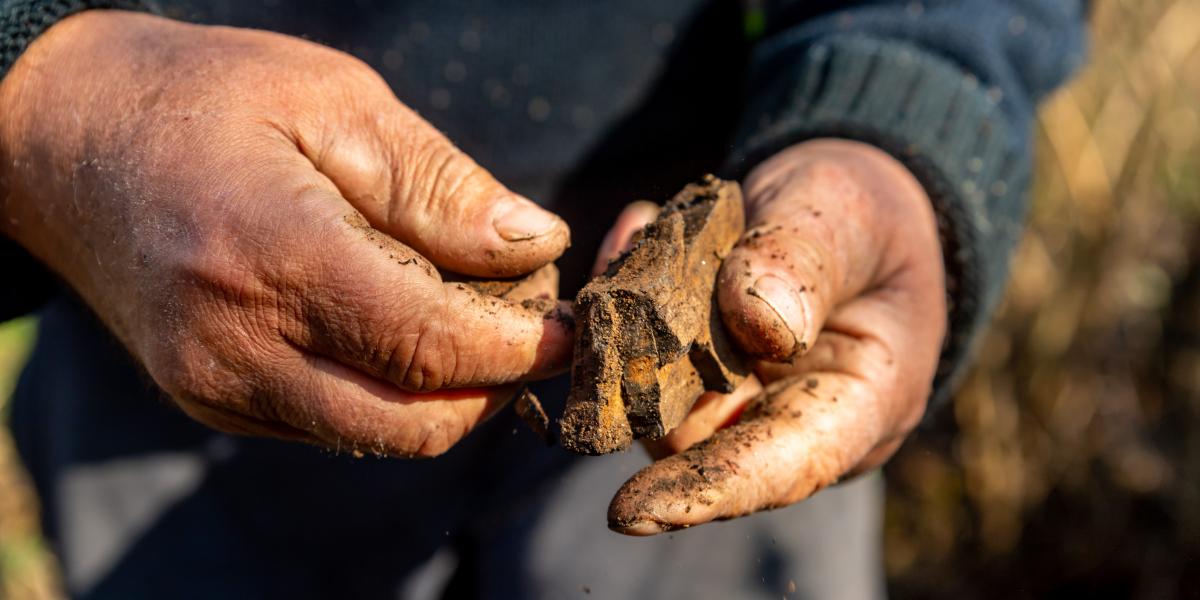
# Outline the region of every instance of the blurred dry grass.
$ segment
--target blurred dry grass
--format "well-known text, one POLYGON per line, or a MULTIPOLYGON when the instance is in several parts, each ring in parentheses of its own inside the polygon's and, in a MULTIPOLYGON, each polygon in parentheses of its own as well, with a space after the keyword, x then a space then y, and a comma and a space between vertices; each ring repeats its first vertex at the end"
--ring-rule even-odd
MULTIPOLYGON (((15 454, 11 439, 6 429, 0 426, 0 598, 16 600, 46 600, 62 596, 54 560, 42 543, 39 533, 36 499, 15 454)), ((10 396, 20 367, 34 338, 35 324, 31 318, 25 318, 0 325, 0 413, 7 417, 7 401, 10 396)))
POLYGON ((1095 4, 1092 63, 1074 84, 1047 102, 1040 117, 1038 167, 1030 229, 1015 260, 1013 280, 996 326, 984 342, 978 368, 932 430, 914 439, 888 468, 891 489, 887 538, 888 569, 896 596, 904 597, 1039 597, 1086 593, 1088 597, 1151 598, 1200 597, 1200 0, 1099 0, 1095 4))
MULTIPOLYGON (((983 344, 980 365, 953 403, 888 466, 890 489, 886 545, 888 573, 897 597, 976 598, 1067 596, 1155 598, 1200 596, 1200 0, 1096 0, 1092 64, 1071 87, 1052 98, 1042 111, 1032 227, 1016 257, 1013 281, 997 325, 983 344)), ((59 596, 53 563, 36 536, 36 510, 5 435, 0 438, 0 596, 40 600, 59 596)), ((0 327, 0 398, 7 398, 11 378, 31 337, 32 324, 27 321, 0 327)))

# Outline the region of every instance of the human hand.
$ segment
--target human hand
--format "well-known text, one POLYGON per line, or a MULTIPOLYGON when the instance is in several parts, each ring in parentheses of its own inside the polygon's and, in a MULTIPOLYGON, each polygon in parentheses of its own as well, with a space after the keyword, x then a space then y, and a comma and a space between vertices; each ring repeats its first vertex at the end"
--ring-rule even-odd
MULTIPOLYGON (((880 466, 895 452, 923 415, 947 325, 944 273, 935 217, 928 197, 913 176, 896 160, 869 145, 841 140, 814 140, 791 147, 758 166, 745 181, 748 231, 723 264, 716 291, 724 323, 743 351, 757 359, 754 376, 731 395, 704 394, 683 424, 648 448, 659 460, 635 475, 618 491, 609 509, 610 528, 632 535, 648 535, 793 504, 840 480, 880 466)), ((633 232, 654 217, 645 205, 632 205, 618 221, 603 250, 609 258, 633 232)))
POLYGON ((0 188, 4 199, 1 229, 62 275, 187 414, 220 430, 303 440, 341 449, 405 456, 439 455, 510 398, 519 381, 547 376, 565 368, 571 353, 570 319, 558 319, 442 281, 437 268, 484 278, 516 276, 557 259, 569 243, 566 223, 505 188, 397 99, 376 72, 348 55, 291 37, 258 31, 190 25, 141 14, 96 10, 65 19, 35 41, 0 84, 0 188))

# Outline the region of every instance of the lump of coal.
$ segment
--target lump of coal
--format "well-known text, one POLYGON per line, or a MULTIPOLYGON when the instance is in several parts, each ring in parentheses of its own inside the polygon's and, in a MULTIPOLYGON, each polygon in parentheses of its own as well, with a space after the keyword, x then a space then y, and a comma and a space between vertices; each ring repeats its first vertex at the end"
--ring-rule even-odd
POLYGON ((561 426, 562 441, 569 450, 585 454, 603 454, 627 448, 634 438, 661 438, 681 422, 704 390, 730 392, 745 378, 745 368, 732 349, 715 306, 714 285, 721 263, 744 231, 744 215, 739 185, 710 176, 687 186, 665 205, 659 217, 635 238, 633 248, 610 265, 607 272, 588 283, 576 298, 574 309, 577 325, 571 388, 561 426))

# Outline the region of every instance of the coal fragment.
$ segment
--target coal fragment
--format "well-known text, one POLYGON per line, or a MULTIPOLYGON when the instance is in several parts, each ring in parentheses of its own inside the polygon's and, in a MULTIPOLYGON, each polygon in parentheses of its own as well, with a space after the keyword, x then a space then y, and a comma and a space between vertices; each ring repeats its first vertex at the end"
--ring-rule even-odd
POLYGON ((549 446, 555 445, 555 437, 550 428, 550 420, 536 395, 527 388, 523 388, 514 404, 515 411, 525 424, 549 446))
POLYGON ((627 448, 635 438, 660 439, 681 422, 703 391, 731 392, 746 377, 746 367, 733 350, 716 309, 714 286, 721 263, 745 230, 740 186, 710 176, 686 187, 665 205, 658 218, 635 237, 633 248, 611 264, 605 273, 590 281, 575 299, 574 310, 577 323, 571 389, 560 428, 564 446, 580 454, 603 454, 627 448))

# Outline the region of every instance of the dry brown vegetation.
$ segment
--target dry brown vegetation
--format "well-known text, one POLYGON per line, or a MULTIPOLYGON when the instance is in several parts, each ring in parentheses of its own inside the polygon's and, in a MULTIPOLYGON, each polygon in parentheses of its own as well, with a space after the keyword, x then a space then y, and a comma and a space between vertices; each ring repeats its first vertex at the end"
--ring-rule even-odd
MULTIPOLYGON (((54 560, 39 537, 37 502, 18 460, 6 429, 0 427, 0 599, 27 600, 45 600, 62 597, 54 560)), ((0 413, 7 417, 7 404, 17 372, 33 339, 34 325, 31 319, 23 319, 0 325, 0 413)))
POLYGON ((1050 99, 1040 114, 1036 184, 1030 230, 1015 259, 1013 279, 998 321, 984 343, 977 368, 954 401, 887 469, 891 486, 887 534, 888 569, 896 596, 963 598, 980 597, 1021 598, 1087 592, 1089 597, 1164 598, 1200 595, 1200 303, 1200 0, 1101 0, 1095 3, 1092 63, 1070 87, 1050 99))
MULTIPOLYGON (((1158 598, 1200 596, 1200 310, 1200 0, 1096 0, 1092 63, 1073 85, 1049 100, 1040 117, 1037 179, 1030 230, 1016 258, 1013 281, 996 325, 983 344, 979 365, 953 403, 903 449, 887 470, 890 486, 886 542, 888 573, 895 597, 971 598, 1068 596, 1158 598)), ((37 600, 60 595, 53 563, 36 536, 36 509, 6 437, 0 438, 0 597, 37 600)), ((0 398, 5 398, 31 332, 28 321, 0 327, 0 398)))

